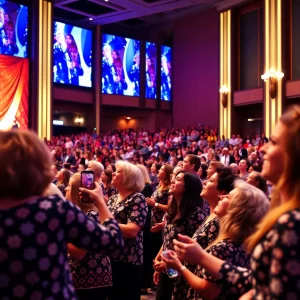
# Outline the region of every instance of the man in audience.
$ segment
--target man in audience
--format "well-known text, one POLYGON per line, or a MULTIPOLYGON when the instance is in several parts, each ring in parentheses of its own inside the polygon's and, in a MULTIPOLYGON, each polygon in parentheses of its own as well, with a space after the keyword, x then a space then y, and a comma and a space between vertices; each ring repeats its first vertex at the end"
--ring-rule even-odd
POLYGON ((220 160, 220 161, 223 165, 227 167, 230 166, 231 163, 234 163, 234 158, 233 156, 229 154, 229 150, 226 146, 225 148, 223 148, 222 154, 223 154, 220 160))
POLYGON ((184 158, 183 163, 183 170, 187 172, 191 173, 198 176, 197 173, 200 167, 201 163, 200 159, 197 155, 189 154, 184 158))
POLYGON ((76 160, 75 157, 72 152, 71 148, 67 148, 66 151, 66 155, 63 159, 63 163, 69 163, 70 165, 74 165, 76 164, 76 160))

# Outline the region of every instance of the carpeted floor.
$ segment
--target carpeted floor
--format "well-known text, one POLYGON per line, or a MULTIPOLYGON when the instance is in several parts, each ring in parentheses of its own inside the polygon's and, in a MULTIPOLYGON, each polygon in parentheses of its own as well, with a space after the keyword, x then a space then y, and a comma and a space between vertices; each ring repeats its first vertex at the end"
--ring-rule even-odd
POLYGON ((150 288, 147 295, 143 295, 141 296, 141 300, 155 300, 155 293, 154 291, 150 291, 150 288))

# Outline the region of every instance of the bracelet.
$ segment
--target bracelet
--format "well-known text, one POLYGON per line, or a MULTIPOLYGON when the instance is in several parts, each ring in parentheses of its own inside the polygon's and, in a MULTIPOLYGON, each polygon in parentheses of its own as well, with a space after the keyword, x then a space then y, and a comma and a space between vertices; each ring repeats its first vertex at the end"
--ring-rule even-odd
POLYGON ((155 207, 158 207, 158 204, 160 203, 155 203, 155 207))
POLYGON ((181 272, 182 272, 186 269, 188 269, 184 266, 181 267, 181 272))

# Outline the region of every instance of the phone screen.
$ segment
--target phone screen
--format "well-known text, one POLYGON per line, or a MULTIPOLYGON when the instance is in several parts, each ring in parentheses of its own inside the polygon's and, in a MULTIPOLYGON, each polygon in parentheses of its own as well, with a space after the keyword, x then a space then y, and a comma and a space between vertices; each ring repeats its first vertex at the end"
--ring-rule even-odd
MULTIPOLYGON (((81 174, 81 185, 83 188, 90 189, 94 189, 94 178, 95 180, 94 172, 92 171, 82 171, 81 174)), ((84 193, 83 192, 81 201, 84 203, 89 203, 93 202, 88 195, 89 194, 84 193)))

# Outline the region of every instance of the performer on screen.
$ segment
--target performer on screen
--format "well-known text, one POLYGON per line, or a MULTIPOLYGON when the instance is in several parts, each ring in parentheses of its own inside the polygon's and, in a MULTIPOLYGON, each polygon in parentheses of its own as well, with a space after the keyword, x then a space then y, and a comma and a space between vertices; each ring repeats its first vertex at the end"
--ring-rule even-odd
POLYGON ((134 84, 134 89, 133 96, 139 96, 140 92, 139 79, 140 81, 140 53, 141 52, 137 51, 134 56, 133 63, 134 61, 134 63, 131 69, 129 76, 131 80, 134 84))
MULTIPOLYGON (((5 20, 3 28, 1 29, 2 45, 2 54, 10 55, 14 55, 18 53, 19 51, 19 49, 16 43, 15 32, 15 27, 11 17, 10 17, 5 20)), ((9 14, 4 14, 7 15, 9 14)))
POLYGON ((119 54, 118 51, 114 50, 112 52, 113 63, 115 74, 114 73, 115 90, 116 94, 124 95, 124 90, 126 90, 128 86, 125 80, 124 72, 122 62, 119 54))
POLYGON ((56 41, 53 46, 53 64, 54 78, 54 82, 69 84, 69 80, 70 74, 69 76, 68 62, 70 62, 70 58, 68 53, 67 51, 67 47, 63 31, 62 29, 58 28, 56 32, 56 36, 55 37, 56 41))
POLYGON ((108 94, 115 94, 115 85, 114 76, 116 76, 116 73, 113 62, 114 63, 112 55, 112 51, 111 47, 108 43, 103 46, 102 71, 102 92, 108 94))
POLYGON ((147 57, 146 62, 146 98, 156 98, 156 86, 155 69, 154 64, 152 59, 147 57))
POLYGON ((72 34, 66 34, 65 37, 65 41, 67 46, 68 60, 68 67, 70 75, 69 82, 73 85, 79 85, 79 76, 82 76, 84 73, 83 69, 82 69, 80 56, 79 54, 77 45, 72 34))
POLYGON ((170 100, 171 98, 171 79, 170 66, 170 62, 168 65, 168 61, 166 56, 164 55, 162 55, 161 60, 161 96, 163 100, 170 100))

